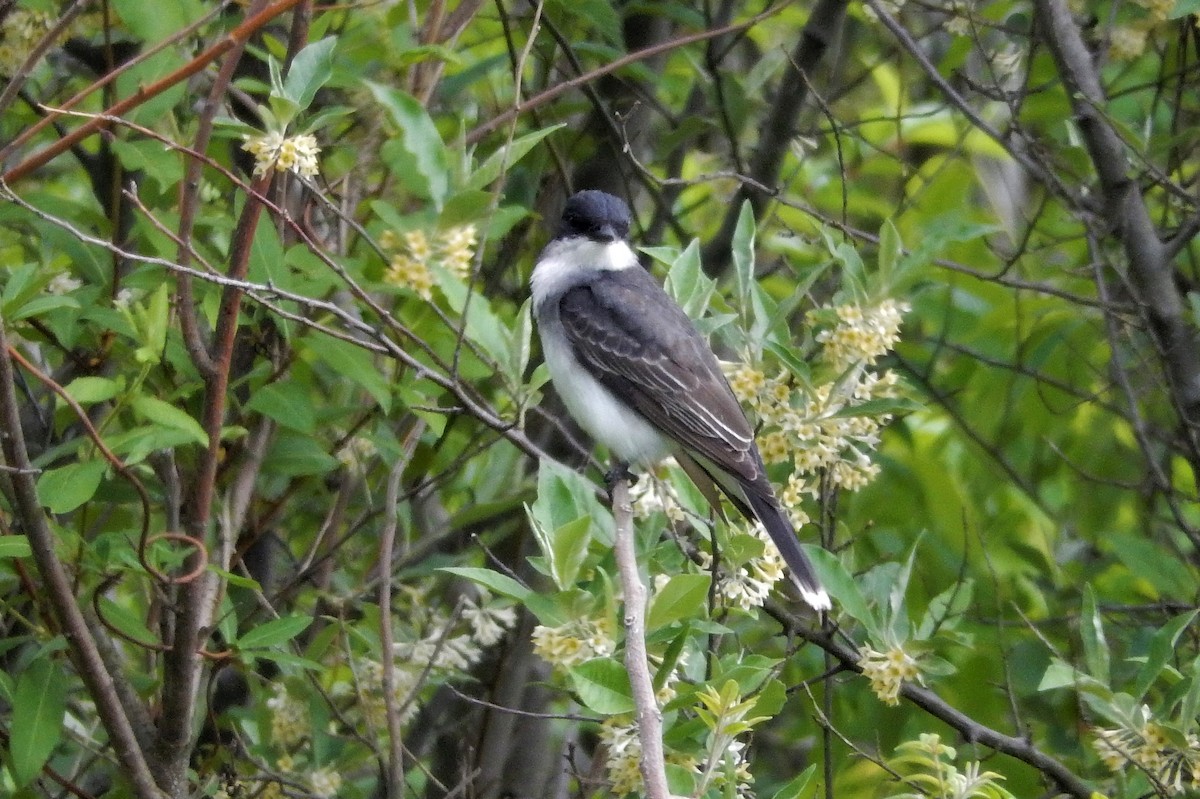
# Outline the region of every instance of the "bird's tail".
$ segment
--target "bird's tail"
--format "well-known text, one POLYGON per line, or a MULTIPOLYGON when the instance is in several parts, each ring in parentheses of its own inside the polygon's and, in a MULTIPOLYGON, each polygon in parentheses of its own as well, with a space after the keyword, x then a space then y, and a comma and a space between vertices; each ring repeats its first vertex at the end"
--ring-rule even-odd
POLYGON ((810 560, 801 548, 792 524, 775 498, 747 488, 742 494, 754 515, 762 524, 780 552, 802 597, 810 606, 819 611, 831 609, 830 598, 818 579, 810 560))

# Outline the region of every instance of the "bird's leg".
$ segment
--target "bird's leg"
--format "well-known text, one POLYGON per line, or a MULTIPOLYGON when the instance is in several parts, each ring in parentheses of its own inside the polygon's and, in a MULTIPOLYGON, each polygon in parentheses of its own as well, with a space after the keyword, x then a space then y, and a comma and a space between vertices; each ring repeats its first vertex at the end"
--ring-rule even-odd
POLYGON ((611 504, 613 489, 614 485, 619 481, 624 480, 631 486, 637 483, 638 477, 629 470, 629 464, 622 461, 614 461, 612 467, 605 473, 604 478, 605 483, 610 502, 611 504))

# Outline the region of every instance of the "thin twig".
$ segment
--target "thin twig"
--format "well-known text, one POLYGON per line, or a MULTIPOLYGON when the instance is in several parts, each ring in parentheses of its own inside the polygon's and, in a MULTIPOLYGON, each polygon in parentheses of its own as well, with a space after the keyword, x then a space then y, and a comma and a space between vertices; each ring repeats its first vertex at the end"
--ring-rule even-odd
POLYGON ((379 553, 380 579, 378 593, 382 673, 382 686, 389 740, 385 799, 402 799, 404 792, 404 767, 400 712, 395 694, 395 662, 391 607, 394 541, 398 522, 398 507, 401 479, 425 427, 424 422, 417 419, 404 438, 401 456, 392 467, 388 480, 385 498, 385 522, 380 534, 379 553))

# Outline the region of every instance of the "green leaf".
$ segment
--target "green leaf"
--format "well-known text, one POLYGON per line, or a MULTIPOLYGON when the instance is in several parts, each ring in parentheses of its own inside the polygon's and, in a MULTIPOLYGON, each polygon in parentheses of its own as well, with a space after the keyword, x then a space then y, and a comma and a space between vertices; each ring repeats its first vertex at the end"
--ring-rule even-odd
POLYGON ((272 442, 264 462, 264 471, 274 474, 289 476, 317 475, 326 474, 340 467, 340 462, 335 458, 330 456, 322 444, 310 436, 288 430, 281 430, 272 442))
POLYGON ((1038 686, 1038 691, 1044 691, 1062 688, 1069 688, 1108 700, 1112 698, 1112 692, 1108 686, 1060 659, 1054 658, 1047 667, 1038 686))
POLYGON ((559 123, 515 138, 512 142, 493 153, 469 176, 466 182, 466 189, 482 189, 488 186, 501 176, 503 172, 510 168, 528 153, 535 146, 547 136, 564 127, 566 123, 559 123))
POLYGON ((113 6, 130 32, 146 47, 179 32, 203 15, 206 11, 203 5, 195 0, 114 0, 113 6))
POLYGON ((939 629, 953 628, 970 606, 973 593, 973 582, 969 577, 958 581, 930 600, 915 636, 919 640, 926 640, 939 629))
POLYGON ((852 577, 835 554, 819 546, 808 544, 801 544, 812 562, 820 580, 833 600, 835 612, 839 607, 849 616, 865 626, 872 639, 878 644, 884 639, 883 630, 879 622, 871 612, 865 598, 852 577))
POLYGON ((69 383, 65 388, 66 392, 78 403, 86 405, 109 400, 118 395, 123 387, 123 381, 100 377, 86 376, 77 378, 69 383))
POLYGON ((30 545, 27 538, 23 535, 19 534, 10 534, 8 535, 0 535, 0 559, 11 558, 21 558, 28 557, 32 554, 30 545))
POLYGON ((1083 602, 1079 625, 1087 668, 1091 675, 1102 682, 1108 684, 1110 672, 1110 655, 1093 588, 1089 584, 1084 586, 1083 602))
POLYGON ((686 249, 671 262, 666 281, 665 288, 691 318, 698 319, 707 311, 716 283, 704 274, 701 265, 699 241, 694 238, 686 249))
POLYGON ((109 598, 101 596, 98 601, 104 620, 126 636, 144 644, 152 646, 157 644, 158 640, 145 625, 142 619, 126 608, 109 598))
POLYGON ((304 110, 310 105, 316 93, 332 76, 333 53, 337 43, 336 37, 328 37, 305 47, 296 55, 291 64, 283 88, 284 96, 293 102, 299 110, 304 110))
POLYGON ((1197 717, 1200 712, 1200 657, 1196 657, 1192 664, 1189 677, 1190 685, 1181 703, 1179 717, 1185 734, 1191 732, 1197 724, 1197 717))
POLYGON ((61 738, 66 704, 67 679, 51 658, 43 657, 31 662, 18 680, 15 688, 10 727, 10 757, 11 773, 17 788, 21 788, 37 777, 46 761, 61 738))
POLYGON ((533 328, 532 317, 532 301, 528 299, 521 305, 512 328, 512 335, 509 343, 508 372, 507 376, 511 385, 518 386, 523 384, 525 373, 528 367, 532 349, 531 345, 533 328))
POLYGON ((749 200, 745 200, 740 210, 732 241, 732 256, 739 308, 743 321, 743 327, 750 328, 752 319, 748 316, 752 306, 751 287, 754 282, 755 256, 754 250, 755 244, 756 226, 752 207, 749 200))
POLYGON ((54 514, 63 514, 74 510, 92 498, 98 489, 107 468, 107 462, 100 460, 95 460, 71 464, 42 472, 37 481, 37 490, 40 502, 54 514))
POLYGON ((184 433, 200 445, 207 446, 209 442, 209 437, 200 424, 184 410, 177 406, 154 397, 146 395, 136 395, 130 401, 130 406, 136 414, 145 421, 184 433))
POLYGON ((465 578, 485 587, 497 594, 509 597, 523 603, 527 601, 533 592, 514 579, 503 574, 490 569, 474 567, 444 567, 437 570, 465 578))
POLYGON ((153 294, 143 303, 136 304, 128 313, 139 335, 140 345, 135 352, 135 359, 141 364, 156 364, 160 362, 165 347, 167 330, 169 324, 170 298, 168 283, 163 282, 153 294))
POLYGON ((302 433, 311 434, 315 432, 317 427, 315 411, 311 402, 307 386, 297 381, 285 380, 268 384, 257 390, 246 404, 247 409, 261 413, 283 426, 302 433))
POLYGON ((531 516, 532 526, 548 565, 551 576, 559 590, 567 590, 573 586, 586 556, 592 522, 589 516, 581 516, 551 531, 531 516))
POLYGON ((430 199, 434 202, 435 208, 440 209, 449 189, 449 158, 444 144, 437 129, 425 108, 412 96, 398 89, 369 81, 365 81, 366 85, 400 131, 399 144, 412 158, 417 173, 423 178, 424 186, 430 199))
POLYGON ((881 283, 886 288, 890 288, 892 276, 902 252, 902 243, 898 231, 890 218, 884 221, 879 234, 879 247, 878 260, 881 283))
POLYGON ((635 709, 629 676, 625 666, 612 658, 595 658, 570 669, 569 675, 572 686, 581 703, 594 712, 609 715, 631 712, 635 709))
POLYGON ((815 799, 818 785, 817 772, 817 765, 813 763, 797 776, 788 782, 773 795, 772 799, 815 799))
POLYGON ((248 631, 237 640, 236 644, 238 649, 243 650, 268 648, 280 645, 292 640, 310 626, 313 620, 311 616, 291 615, 269 621, 248 631))
POLYGON ((304 337, 303 342, 304 347, 323 363, 339 374, 358 384, 372 396, 385 413, 391 409, 391 386, 383 374, 376 366, 370 352, 347 342, 320 334, 304 337))
POLYGON ((1200 613, 1200 608, 1177 616, 1162 627, 1152 637, 1145 661, 1139 670, 1131 693, 1135 701, 1141 701, 1151 686, 1175 654, 1175 645, 1182 633, 1200 613))
POLYGON ((652 632, 681 619, 705 616, 707 599, 711 580, 708 574, 678 574, 671 577, 666 584, 654 594, 649 606, 646 623, 648 631, 652 632))

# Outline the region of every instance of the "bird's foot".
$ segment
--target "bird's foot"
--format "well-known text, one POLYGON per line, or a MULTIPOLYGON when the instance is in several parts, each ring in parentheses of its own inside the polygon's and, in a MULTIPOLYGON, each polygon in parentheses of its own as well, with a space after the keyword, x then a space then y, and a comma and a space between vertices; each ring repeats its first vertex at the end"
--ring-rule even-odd
POLYGON ((610 502, 611 502, 613 489, 618 481, 625 481, 631 486, 637 483, 638 477, 629 470, 629 464, 617 461, 605 474, 604 479, 605 483, 610 502))

